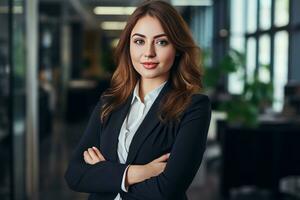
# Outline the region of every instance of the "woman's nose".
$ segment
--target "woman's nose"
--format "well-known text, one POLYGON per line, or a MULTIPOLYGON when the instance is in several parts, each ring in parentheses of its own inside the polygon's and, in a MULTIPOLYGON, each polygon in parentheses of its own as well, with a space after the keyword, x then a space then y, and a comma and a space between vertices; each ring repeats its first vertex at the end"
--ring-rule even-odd
POLYGON ((156 55, 155 48, 153 44, 152 43, 148 45, 147 46, 145 50, 144 55, 146 57, 155 57, 156 55))

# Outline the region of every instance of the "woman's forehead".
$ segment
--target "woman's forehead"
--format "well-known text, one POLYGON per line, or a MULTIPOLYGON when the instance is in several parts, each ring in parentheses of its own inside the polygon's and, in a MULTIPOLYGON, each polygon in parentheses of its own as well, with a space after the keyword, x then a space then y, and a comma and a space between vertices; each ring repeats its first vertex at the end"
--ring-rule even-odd
POLYGON ((154 37, 159 35, 166 34, 160 22, 157 18, 146 15, 146 16, 143 17, 139 19, 133 28, 131 32, 131 37, 136 34, 138 34, 142 35, 146 37, 154 37))

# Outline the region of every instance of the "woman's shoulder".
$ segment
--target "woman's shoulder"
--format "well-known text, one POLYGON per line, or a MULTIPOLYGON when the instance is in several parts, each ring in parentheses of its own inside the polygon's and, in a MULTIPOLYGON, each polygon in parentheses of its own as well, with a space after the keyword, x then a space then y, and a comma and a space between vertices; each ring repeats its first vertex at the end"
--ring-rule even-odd
POLYGON ((191 100, 189 104, 185 110, 182 114, 180 121, 181 121, 181 124, 185 124, 184 123, 192 120, 201 118, 206 119, 210 119, 211 111, 211 103, 209 97, 206 95, 201 93, 197 93, 192 95, 191 100))
POLYGON ((110 97, 106 95, 106 91, 108 90, 105 90, 100 96, 99 101, 98 99, 98 104, 100 104, 102 106, 107 103, 108 103, 110 98, 108 98, 110 97))
POLYGON ((101 109, 105 103, 106 101, 106 99, 101 95, 98 99, 96 103, 95 104, 95 110, 100 111, 101 111, 101 109))
POLYGON ((191 100, 190 106, 194 106, 199 104, 204 105, 210 105, 210 100, 208 96, 204 94, 200 93, 195 93, 197 94, 193 94, 191 100))
POLYGON ((206 95, 201 93, 197 93, 192 95, 191 100, 188 107, 186 108, 185 113, 185 114, 189 113, 193 112, 191 113, 198 112, 196 113, 203 112, 211 112, 211 103, 209 97, 206 95))

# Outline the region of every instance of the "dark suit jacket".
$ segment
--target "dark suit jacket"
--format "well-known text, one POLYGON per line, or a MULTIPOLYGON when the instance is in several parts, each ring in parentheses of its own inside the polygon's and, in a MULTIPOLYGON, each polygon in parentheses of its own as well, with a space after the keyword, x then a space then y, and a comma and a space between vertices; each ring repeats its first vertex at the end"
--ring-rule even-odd
POLYGON ((128 99, 124 105, 115 110, 104 124, 100 123, 100 113, 101 101, 97 104, 89 121, 87 128, 76 149, 65 174, 65 178, 70 188, 76 191, 91 193, 89 200, 113 200, 119 192, 123 200, 185 200, 187 198, 185 193, 192 181, 201 163, 202 157, 205 149, 211 111, 210 102, 207 96, 199 94, 193 95, 191 103, 180 118, 180 122, 174 122, 163 123, 158 120, 157 113, 159 104, 163 97, 171 88, 169 80, 156 99, 137 131, 131 143, 127 160, 125 164, 119 164, 117 154, 118 136, 123 122, 130 107, 132 95, 128 99), (130 186, 127 193, 122 191, 121 186, 122 177, 126 167, 130 164, 146 164, 168 152, 171 153, 165 169, 160 175, 130 186), (98 147, 107 160, 93 165, 86 164, 83 159, 83 152, 93 146, 98 147))

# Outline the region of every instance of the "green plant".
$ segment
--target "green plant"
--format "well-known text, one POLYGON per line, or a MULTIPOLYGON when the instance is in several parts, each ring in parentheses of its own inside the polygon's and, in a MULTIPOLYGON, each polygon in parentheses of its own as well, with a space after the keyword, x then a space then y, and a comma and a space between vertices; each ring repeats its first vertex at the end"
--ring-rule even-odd
MULTIPOLYGON (((273 86, 272 82, 266 82, 262 81, 259 77, 258 70, 256 70, 253 76, 252 80, 246 77, 245 72, 241 78, 244 80, 243 91, 240 95, 230 95, 230 98, 222 101, 217 109, 221 110, 226 112, 228 121, 230 124, 239 125, 243 125, 251 127, 255 127, 258 123, 258 118, 259 114, 263 112, 272 104, 273 100, 273 86)), ((206 72, 204 80, 204 85, 212 90, 218 88, 218 85, 223 84, 222 79, 226 76, 239 70, 245 71, 245 56, 244 54, 234 50, 230 50, 226 56, 222 60, 218 66, 214 67, 206 68, 206 72)), ((260 68, 264 68, 265 71, 269 71, 269 65, 261 65, 260 68)), ((220 91, 214 91, 214 93, 218 93, 220 91)))
MULTIPOLYGON (((213 66, 207 67, 209 66, 205 67, 205 72, 204 81, 205 87, 210 88, 214 88, 218 85, 222 78, 223 77, 229 74, 237 71, 241 68, 242 68, 245 62, 245 55, 235 50, 230 50, 227 55, 225 55, 223 59, 221 61, 218 66, 212 67, 213 66)), ((206 59, 211 55, 209 54, 204 52, 204 64, 206 59)))

